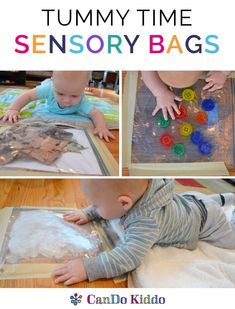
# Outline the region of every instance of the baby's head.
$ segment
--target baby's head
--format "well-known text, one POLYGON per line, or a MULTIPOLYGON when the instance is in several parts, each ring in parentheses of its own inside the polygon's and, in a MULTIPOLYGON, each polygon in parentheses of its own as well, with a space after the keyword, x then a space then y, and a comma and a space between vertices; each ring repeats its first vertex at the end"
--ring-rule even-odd
POLYGON ((158 74, 162 81, 169 86, 176 88, 184 88, 192 86, 199 78, 202 72, 200 71, 158 71, 158 74))
POLYGON ((53 73, 54 95, 59 105, 63 108, 75 105, 75 104, 79 103, 84 93, 85 88, 87 85, 88 80, 89 76, 89 72, 87 71, 54 71, 53 73))
POLYGON ((105 219, 110 219, 119 218, 129 211, 138 199, 143 195, 146 190, 148 186, 148 179, 87 179, 85 180, 81 180, 81 188, 84 193, 88 199, 89 203, 93 205, 97 210, 100 216, 105 219))

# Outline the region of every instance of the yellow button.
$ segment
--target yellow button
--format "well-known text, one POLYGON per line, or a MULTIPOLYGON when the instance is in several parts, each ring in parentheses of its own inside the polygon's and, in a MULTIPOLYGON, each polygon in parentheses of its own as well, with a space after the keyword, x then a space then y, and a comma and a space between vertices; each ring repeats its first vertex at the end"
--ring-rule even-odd
POLYGON ((191 124, 189 123, 185 123, 181 125, 179 129, 181 135, 184 136, 188 136, 192 134, 193 130, 193 128, 191 124))
POLYGON ((196 95, 195 91, 189 88, 185 89, 184 89, 182 93, 182 96, 185 101, 189 102, 194 100, 196 96, 196 95))

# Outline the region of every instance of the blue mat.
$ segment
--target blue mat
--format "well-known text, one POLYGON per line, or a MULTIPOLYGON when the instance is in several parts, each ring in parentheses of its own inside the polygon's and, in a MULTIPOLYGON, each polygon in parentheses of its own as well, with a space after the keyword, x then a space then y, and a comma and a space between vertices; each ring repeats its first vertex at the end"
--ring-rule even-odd
MULTIPOLYGON (((37 100, 31 102, 25 106, 22 110, 20 114, 21 118, 26 119, 26 118, 30 119, 34 118, 46 120, 52 119, 61 120, 65 122, 76 122, 80 124, 92 124, 92 122, 89 118, 82 116, 78 114, 65 115, 61 115, 49 112, 46 107, 46 100, 37 100)), ((114 105, 111 100, 95 97, 96 96, 86 95, 87 99, 91 102, 92 105, 102 112, 105 118, 106 124, 108 128, 113 129, 118 129, 119 125, 119 114, 118 105, 114 105)), ((0 116, 4 115, 7 109, 14 100, 19 96, 27 90, 24 89, 10 88, 0 93, 0 116)))

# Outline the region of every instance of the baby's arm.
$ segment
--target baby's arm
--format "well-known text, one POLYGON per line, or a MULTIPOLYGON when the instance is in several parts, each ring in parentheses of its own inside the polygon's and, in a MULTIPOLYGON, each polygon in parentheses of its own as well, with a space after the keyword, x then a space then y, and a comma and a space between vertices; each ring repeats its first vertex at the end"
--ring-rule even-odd
POLYGON ((92 120, 95 126, 94 135, 100 136, 99 137, 99 138, 103 139, 108 142, 109 142, 109 139, 115 139, 115 138, 107 128, 105 122, 104 116, 103 115, 100 111, 95 108, 93 108, 91 112, 88 115, 92 120))
POLYGON ((52 272, 51 276, 53 277, 58 276, 55 280, 55 284, 59 283, 64 282, 64 285, 69 285, 74 284, 78 282, 85 281, 87 278, 87 276, 85 268, 83 262, 81 258, 79 258, 69 262, 62 267, 52 272))
POLYGON ((203 88, 203 90, 207 90, 210 92, 212 92, 216 90, 222 89, 225 83, 227 78, 230 73, 230 71, 210 71, 207 75, 205 80, 207 83, 203 88))
POLYGON ((63 282, 67 285, 79 282, 88 279, 91 281, 101 278, 112 278, 128 272, 134 269, 140 264, 144 257, 156 241, 158 234, 157 224, 149 218, 140 218, 142 219, 131 223, 125 232, 124 242, 119 245, 109 252, 104 252, 93 258, 76 259, 68 263, 64 266, 56 270, 52 274, 52 276, 58 276, 55 281, 55 283, 63 282))
POLYGON ((97 220, 101 219, 97 211, 93 206, 90 206, 83 209, 79 210, 78 210, 72 213, 65 213, 63 217, 65 221, 71 222, 76 224, 78 225, 82 225, 88 223, 88 222, 93 220, 97 220))
POLYGON ((36 100, 37 98, 37 96, 36 89, 33 89, 26 92, 17 98, 10 106, 5 114, 2 119, 4 121, 8 121, 11 123, 16 123, 19 118, 20 110, 26 105, 30 102, 36 100))
POLYGON ((70 222, 78 225, 82 225, 88 223, 88 217, 84 214, 82 210, 79 210, 73 213, 66 213, 63 215, 63 219, 68 222, 70 222))
POLYGON ((159 76, 157 72, 153 71, 142 71, 142 78, 146 85, 152 93, 156 98, 156 106, 153 112, 152 113, 153 117, 161 108, 164 117, 167 121, 168 117, 168 112, 173 120, 174 118, 175 120, 174 111, 179 114, 180 114, 180 112, 177 105, 175 101, 182 101, 182 99, 174 94, 173 92, 169 90, 167 86, 163 83, 159 76))

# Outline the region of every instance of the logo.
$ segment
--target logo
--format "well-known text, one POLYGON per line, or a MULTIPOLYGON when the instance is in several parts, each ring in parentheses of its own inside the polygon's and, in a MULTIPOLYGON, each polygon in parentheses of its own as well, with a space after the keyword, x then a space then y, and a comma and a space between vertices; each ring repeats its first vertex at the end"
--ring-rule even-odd
POLYGON ((71 294, 70 299, 71 303, 76 306, 77 304, 81 303, 82 295, 79 295, 76 293, 72 295, 71 294))

